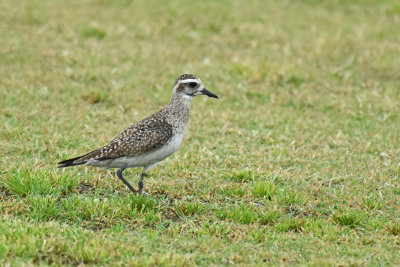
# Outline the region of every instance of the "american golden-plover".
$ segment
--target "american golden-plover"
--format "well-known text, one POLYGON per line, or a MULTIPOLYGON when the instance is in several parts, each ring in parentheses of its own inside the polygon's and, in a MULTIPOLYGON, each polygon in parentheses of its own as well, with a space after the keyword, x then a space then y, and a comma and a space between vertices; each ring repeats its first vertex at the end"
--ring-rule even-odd
POLYGON ((117 175, 119 178, 132 192, 141 194, 143 190, 143 182, 146 172, 149 168, 153 167, 172 154, 177 151, 182 142, 189 121, 190 105, 192 99, 198 95, 206 95, 214 98, 218 98, 218 96, 206 89, 199 78, 191 74, 182 74, 176 81, 173 87, 172 96, 169 104, 152 115, 134 124, 117 136, 108 144, 100 148, 78 157, 62 161, 58 163, 60 168, 82 165, 98 167, 113 168, 119 168, 117 175), (138 184, 138 190, 134 189, 123 176, 123 170, 132 167, 143 167, 138 184))

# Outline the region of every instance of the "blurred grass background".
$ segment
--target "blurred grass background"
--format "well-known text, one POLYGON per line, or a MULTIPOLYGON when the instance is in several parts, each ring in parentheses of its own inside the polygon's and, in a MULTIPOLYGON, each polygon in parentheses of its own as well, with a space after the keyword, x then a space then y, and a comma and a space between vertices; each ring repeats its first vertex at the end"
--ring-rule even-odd
MULTIPOLYGON (((332 1, 209 1, 195 2, 177 1, 44 1, 40 0, 16 1, 2 0, 0 4, 0 154, 0 263, 22 264, 197 265, 239 264, 244 265, 399 265, 400 143, 399 119, 400 61, 400 2, 386 0, 332 1), (176 154, 152 171, 145 183, 145 190, 151 195, 141 198, 134 197, 113 174, 91 168, 56 170, 56 162, 104 145, 122 130, 168 103, 174 79, 186 72, 197 74, 206 87, 220 96, 219 100, 196 98, 192 104, 191 122, 182 147, 176 154)), ((139 169, 126 172, 128 179, 136 185, 139 169)))

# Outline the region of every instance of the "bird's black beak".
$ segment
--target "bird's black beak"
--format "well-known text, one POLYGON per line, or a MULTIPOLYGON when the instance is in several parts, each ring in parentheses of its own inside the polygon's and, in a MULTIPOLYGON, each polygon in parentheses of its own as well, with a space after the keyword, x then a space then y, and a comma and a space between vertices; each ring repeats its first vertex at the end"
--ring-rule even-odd
POLYGON ((200 91, 203 95, 208 95, 206 96, 216 98, 218 99, 219 97, 213 93, 208 90, 204 88, 200 91))

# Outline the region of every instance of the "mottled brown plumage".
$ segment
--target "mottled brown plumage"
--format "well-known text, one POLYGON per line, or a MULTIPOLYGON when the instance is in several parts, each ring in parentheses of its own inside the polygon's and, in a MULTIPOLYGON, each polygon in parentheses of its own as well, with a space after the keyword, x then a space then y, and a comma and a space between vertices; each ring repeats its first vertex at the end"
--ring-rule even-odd
POLYGON ((80 165, 111 168, 120 168, 117 172, 118 177, 128 186, 131 191, 141 193, 143 188, 143 179, 146 173, 146 170, 154 166, 176 151, 179 147, 185 134, 189 119, 190 107, 190 103, 194 96, 203 94, 211 97, 218 98, 217 96, 203 87, 201 80, 194 75, 190 74, 184 74, 179 77, 174 84, 172 96, 169 104, 162 109, 150 116, 132 125, 117 136, 108 144, 82 156, 66 160, 59 162, 59 168, 80 165), (139 183, 139 191, 134 190, 132 186, 122 177, 122 172, 128 167, 143 167, 142 173, 139 183))
POLYGON ((172 126, 158 113, 156 113, 151 116, 134 124, 117 136, 107 145, 103 147, 85 155, 73 162, 77 164, 88 161, 89 159, 104 160, 113 159, 124 156, 132 157, 155 150, 164 145, 167 141, 171 139, 173 133, 172 126))

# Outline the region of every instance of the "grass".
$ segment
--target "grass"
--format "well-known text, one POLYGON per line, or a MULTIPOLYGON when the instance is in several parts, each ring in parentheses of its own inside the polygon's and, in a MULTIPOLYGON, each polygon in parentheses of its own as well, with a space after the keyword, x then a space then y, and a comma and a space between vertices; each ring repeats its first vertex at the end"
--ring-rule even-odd
MULTIPOLYGON (((227 1, 185 2, 176 0, 139 2, 119 0, 85 1, 7 1, 0 1, 0 123, 0 265, 159 265, 170 266, 203 265, 332 265, 349 266, 400 265, 400 231, 400 102, 400 4, 396 1, 385 0, 349 1, 227 1), (181 150, 151 171, 145 182, 146 197, 136 197, 110 172, 81 167, 62 170, 55 168, 58 161, 81 154, 104 144, 126 127, 168 103, 173 80, 184 71, 200 75, 206 87, 220 96, 219 100, 197 97, 192 104, 191 122, 181 150)), ((140 170, 130 170, 125 173, 130 181, 136 185, 140 170)))

